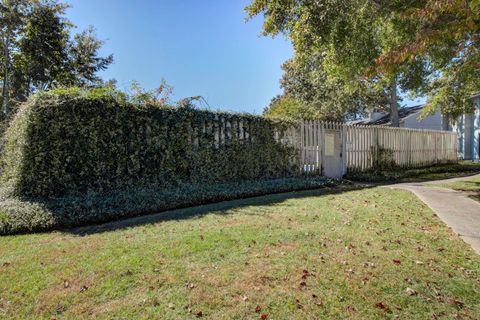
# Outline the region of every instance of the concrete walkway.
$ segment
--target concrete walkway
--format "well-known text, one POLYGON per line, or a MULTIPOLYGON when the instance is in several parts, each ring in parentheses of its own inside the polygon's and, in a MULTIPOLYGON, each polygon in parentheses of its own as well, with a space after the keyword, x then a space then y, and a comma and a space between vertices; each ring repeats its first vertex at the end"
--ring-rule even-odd
POLYGON ((441 220, 455 231, 465 242, 469 243, 476 252, 480 255, 480 203, 474 200, 469 198, 461 192, 448 189, 434 187, 435 184, 439 184, 462 180, 466 180, 474 178, 480 178, 480 174, 474 176, 434 181, 414 183, 402 183, 386 186, 387 187, 408 190, 414 193, 438 215, 441 220))

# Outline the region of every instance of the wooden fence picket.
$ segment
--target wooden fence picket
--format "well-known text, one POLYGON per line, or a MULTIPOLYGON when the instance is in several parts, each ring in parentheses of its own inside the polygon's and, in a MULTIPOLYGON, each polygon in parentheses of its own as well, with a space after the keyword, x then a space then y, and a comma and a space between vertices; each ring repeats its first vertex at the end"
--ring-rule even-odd
MULTIPOLYGON (((357 126, 331 122, 309 121, 301 121, 298 125, 291 127, 281 136, 299 150, 299 166, 302 173, 323 174, 325 170, 325 147, 326 132, 337 132, 341 138, 341 157, 343 172, 357 170, 363 171, 371 169, 375 166, 380 165, 379 161, 386 161, 388 157, 399 167, 416 167, 454 161, 458 159, 458 142, 455 133, 451 132, 387 127, 383 126, 357 126)), ((219 141, 220 145, 231 137, 225 135, 225 131, 229 132, 227 128, 234 126, 234 124, 226 124, 224 119, 219 119, 223 125, 224 131, 220 131, 219 141)), ((244 123, 238 123, 239 128, 238 132, 239 136, 245 135, 247 130, 244 123)))

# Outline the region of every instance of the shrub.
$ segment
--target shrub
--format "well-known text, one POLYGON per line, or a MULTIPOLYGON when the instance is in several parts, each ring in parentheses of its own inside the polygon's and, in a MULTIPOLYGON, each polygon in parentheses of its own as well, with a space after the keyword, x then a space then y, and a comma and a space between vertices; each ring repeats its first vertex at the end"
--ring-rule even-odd
POLYGON ((373 168, 377 170, 381 170, 396 169, 397 165, 394 158, 394 152, 392 149, 388 148, 378 145, 371 147, 370 151, 370 155, 372 159, 373 168))
POLYGON ((223 183, 204 185, 186 185, 164 189, 152 188, 131 188, 98 194, 87 194, 72 196, 44 198, 32 198, 2 197, 0 191, 0 234, 10 234, 49 230, 56 228, 80 226, 90 223, 97 223, 110 221, 128 217, 154 213, 174 209, 191 206, 281 192, 311 189, 334 185, 335 181, 322 177, 300 177, 223 183))
POLYGON ((379 169, 374 169, 363 171, 348 171, 345 178, 353 181, 376 182, 381 182, 405 180, 407 181, 412 180, 424 180, 446 178, 453 176, 476 173, 480 172, 480 164, 466 161, 465 162, 433 165, 433 166, 414 168, 408 168, 396 167, 381 170, 379 169))
POLYGON ((6 132, 2 180, 10 194, 33 197, 60 196, 90 193, 107 192, 128 188, 164 188, 189 184, 208 184, 283 177, 296 173, 293 149, 277 141, 274 136, 282 132, 282 124, 254 116, 211 112, 191 108, 147 107, 128 103, 122 96, 107 90, 84 91, 80 89, 70 89, 36 95, 23 106, 6 132))
POLYGON ((73 88, 38 94, 21 107, 5 133, 0 194, 0 234, 27 232, 95 223, 182 207, 270 193, 315 188, 329 184, 330 180, 319 177, 297 177, 296 152, 292 147, 279 142, 286 124, 250 115, 218 113, 186 107, 177 108, 139 105, 128 102, 126 95, 107 89, 84 90, 73 88))

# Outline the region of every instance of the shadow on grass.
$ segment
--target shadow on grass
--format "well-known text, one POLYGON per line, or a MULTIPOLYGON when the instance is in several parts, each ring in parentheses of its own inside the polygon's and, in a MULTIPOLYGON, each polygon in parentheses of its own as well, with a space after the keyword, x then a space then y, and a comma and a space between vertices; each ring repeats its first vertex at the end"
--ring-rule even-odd
POLYGON ((145 215, 97 225, 67 229, 61 231, 81 236, 113 231, 123 229, 139 226, 174 220, 183 220, 201 217, 208 214, 216 214, 221 215, 230 214, 232 210, 252 206, 279 205, 290 199, 298 199, 311 197, 332 195, 372 187, 367 185, 360 184, 356 185, 348 185, 332 187, 325 187, 317 189, 279 193, 220 202, 179 209, 171 210, 153 214, 145 215))

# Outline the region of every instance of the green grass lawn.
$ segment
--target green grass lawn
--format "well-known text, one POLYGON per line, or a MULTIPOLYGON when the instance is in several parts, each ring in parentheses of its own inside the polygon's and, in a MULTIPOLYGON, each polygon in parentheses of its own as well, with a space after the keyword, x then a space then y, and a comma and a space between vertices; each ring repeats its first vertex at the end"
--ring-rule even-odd
POLYGON ((450 182, 450 183, 435 184, 435 186, 452 189, 454 190, 461 191, 465 193, 470 197, 475 200, 480 201, 480 178, 473 178, 459 181, 450 182))
POLYGON ((167 212, 154 217, 143 217, 110 225, 42 234, 7 236, 0 238, 0 319, 71 319, 86 318, 109 319, 290 319, 478 319, 480 315, 480 258, 413 195, 405 191, 373 188, 340 193, 327 189, 259 197, 167 212))
POLYGON ((374 170, 363 172, 348 172, 345 178, 356 181, 377 182, 408 182, 437 180, 451 178, 466 176, 480 173, 480 163, 475 163, 471 161, 459 161, 458 163, 442 164, 427 167, 413 168, 395 168, 387 170, 374 170))

